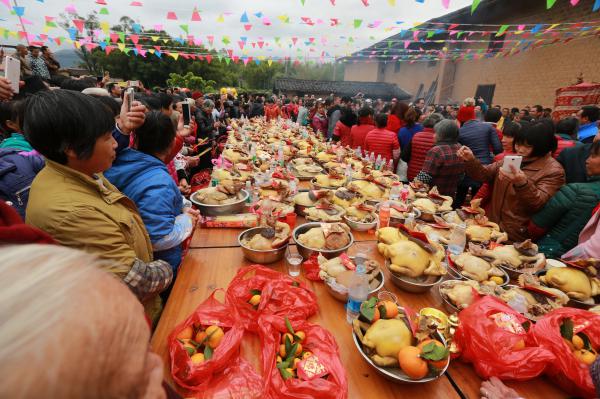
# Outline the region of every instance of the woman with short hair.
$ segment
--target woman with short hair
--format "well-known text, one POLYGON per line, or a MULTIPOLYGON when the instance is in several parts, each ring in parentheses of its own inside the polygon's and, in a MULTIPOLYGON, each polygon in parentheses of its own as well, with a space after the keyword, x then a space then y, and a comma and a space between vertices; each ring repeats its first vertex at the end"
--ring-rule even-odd
POLYGON ((490 202, 489 219, 493 222, 498 223, 501 229, 507 232, 510 240, 515 241, 521 241, 531 238, 527 228, 530 219, 533 214, 541 209, 565 182, 565 176, 563 168, 552 156, 556 148, 556 141, 552 127, 548 126, 549 121, 542 121, 524 126, 515 134, 514 143, 515 154, 522 156, 521 168, 515 168, 512 164, 508 171, 503 170, 504 159, 485 166, 478 161, 471 150, 465 146, 461 147, 458 154, 466 163, 466 173, 475 180, 493 182, 493 188, 490 202))

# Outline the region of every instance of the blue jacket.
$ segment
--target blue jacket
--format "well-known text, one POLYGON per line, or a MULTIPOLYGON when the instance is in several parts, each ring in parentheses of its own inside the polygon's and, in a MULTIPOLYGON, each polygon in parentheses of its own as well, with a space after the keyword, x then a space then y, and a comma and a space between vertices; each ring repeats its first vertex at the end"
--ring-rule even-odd
MULTIPOLYGON (((122 192, 134 201, 143 220, 151 240, 153 245, 174 230, 176 217, 182 213, 183 202, 181 194, 176 184, 168 172, 166 165, 159 159, 131 148, 126 148, 119 152, 115 161, 110 169, 103 175, 122 192)), ((182 251, 181 244, 172 248, 154 253, 155 259, 161 259, 166 261, 176 270, 181 261, 182 251)))
POLYGON ((405 147, 411 142, 414 135, 419 132, 423 130, 423 126, 417 122, 414 126, 410 128, 405 126, 401 128, 398 132, 398 139, 402 150, 405 147))
POLYGON ((10 148, 2 148, 0 151, 0 199, 6 201, 10 201, 24 221, 25 219, 25 212, 27 205, 31 183, 39 171, 44 167, 45 163, 42 157, 31 152, 24 152, 18 149, 10 148))
POLYGON ((578 140, 585 143, 591 143, 593 139, 594 135, 595 137, 598 132, 598 129, 597 122, 590 122, 592 123, 585 124, 580 126, 578 133, 578 140))
POLYGON ((463 145, 469 147, 477 159, 484 165, 492 164, 493 160, 492 149, 494 154, 497 154, 504 151, 496 130, 492 125, 474 120, 471 120, 464 123, 464 125, 460 128, 458 141, 463 145))

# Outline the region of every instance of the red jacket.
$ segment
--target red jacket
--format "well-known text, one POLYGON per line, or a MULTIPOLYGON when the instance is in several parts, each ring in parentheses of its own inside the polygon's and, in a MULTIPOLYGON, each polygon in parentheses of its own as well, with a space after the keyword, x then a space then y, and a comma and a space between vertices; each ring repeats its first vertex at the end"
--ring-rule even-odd
POLYGON ((362 150, 364 150, 365 142, 365 138, 367 134, 376 128, 373 124, 361 124, 352 126, 350 134, 350 146, 354 149, 361 147, 362 150))
POLYGON ((424 128, 424 130, 415 134, 412 139, 410 146, 410 159, 408 163, 407 177, 409 181, 412 181, 418 174, 421 170, 423 166, 427 152, 435 145, 435 134, 433 128, 424 128))
POLYGON ((379 154, 386 161, 393 159, 393 150, 400 150, 400 147, 396 133, 383 129, 373 129, 366 135, 363 149, 369 153, 373 152, 376 158, 379 154))
POLYGON ((405 125, 404 121, 399 119, 396 115, 391 114, 389 115, 388 116, 388 120, 387 124, 386 129, 393 132, 397 134, 400 129, 401 128, 405 125))
POLYGON ((571 139, 567 139, 560 135, 555 135, 555 136, 557 140, 557 148, 555 152, 553 154, 554 158, 557 158, 562 151, 567 148, 573 147, 577 145, 576 141, 571 139))
POLYGON ((282 115, 281 112, 280 108, 276 105, 274 104, 270 104, 272 105, 266 105, 264 113, 265 111, 266 120, 268 121, 274 119, 276 119, 282 115))
POLYGON ((333 134, 338 137, 340 138, 340 144, 343 146, 350 145, 351 141, 351 127, 349 127, 344 124, 340 121, 337 121, 336 125, 335 125, 333 134))

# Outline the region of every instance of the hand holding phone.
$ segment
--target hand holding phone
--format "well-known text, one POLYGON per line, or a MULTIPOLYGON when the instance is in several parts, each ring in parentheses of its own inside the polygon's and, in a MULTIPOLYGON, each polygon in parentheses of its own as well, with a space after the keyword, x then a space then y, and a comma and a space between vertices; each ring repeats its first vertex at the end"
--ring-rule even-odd
POLYGON ((522 162, 522 156, 516 155, 506 155, 503 160, 502 170, 508 173, 512 173, 511 166, 511 165, 514 166, 515 170, 519 170, 522 162))
POLYGON ((127 107, 127 112, 131 111, 132 104, 134 100, 134 89, 132 88, 128 88, 126 91, 125 95, 125 99, 127 107))
POLYGON ((180 105, 182 105, 183 123, 185 128, 189 128, 191 120, 191 113, 190 106, 188 102, 184 102, 180 105))
POLYGON ((20 60, 16 58, 10 56, 6 56, 4 59, 4 77, 10 81, 11 88, 14 94, 19 94, 20 67, 20 60))

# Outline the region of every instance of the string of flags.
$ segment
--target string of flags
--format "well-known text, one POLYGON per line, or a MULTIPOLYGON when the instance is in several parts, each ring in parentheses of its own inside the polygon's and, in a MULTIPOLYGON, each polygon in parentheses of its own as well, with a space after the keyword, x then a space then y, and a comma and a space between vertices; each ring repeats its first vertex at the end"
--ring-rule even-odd
MULTIPOLYGON (((376 61, 425 61, 449 59, 481 59, 485 57, 504 57, 559 43, 565 43, 592 36, 600 36, 600 20, 584 22, 521 24, 462 24, 442 22, 408 23, 392 19, 365 20, 358 18, 334 18, 324 19, 306 16, 294 17, 285 14, 274 16, 261 11, 221 12, 216 18, 217 23, 237 18, 248 35, 236 37, 230 35, 196 34, 205 18, 201 9, 195 6, 192 10, 173 9, 165 12, 165 20, 176 23, 181 32, 179 37, 166 33, 163 24, 144 26, 137 22, 132 23, 128 32, 112 30, 108 21, 101 20, 102 16, 110 15, 110 4, 117 0, 95 0, 98 25, 91 28, 79 17, 75 4, 68 4, 63 10, 68 17, 67 21, 49 15, 44 17, 43 33, 33 35, 28 28, 36 24, 26 17, 29 6, 16 6, 9 0, 0 0, 19 20, 21 29, 15 30, 0 28, 0 35, 6 39, 14 37, 39 45, 53 43, 57 45, 71 45, 91 51, 99 48, 107 54, 117 50, 128 55, 180 58, 212 61, 213 57, 224 62, 278 62, 289 60, 321 63, 334 61, 353 62, 363 59, 376 61), (295 24, 312 26, 319 25, 331 28, 327 35, 313 37, 281 36, 270 39, 250 36, 255 26, 272 27, 281 32, 281 25, 295 24), (365 40, 364 35, 352 35, 352 29, 365 28, 396 34, 369 47, 358 44, 365 40), (287 49, 288 55, 284 56, 267 53, 279 49, 287 49), (66 34, 56 30, 64 27, 66 34), (254 53, 261 50, 261 56, 254 53)), ((475 13, 482 0, 472 0, 471 13, 475 13)), ((146 7, 143 1, 130 1, 129 7, 146 7)), ((427 0, 431 2, 441 1, 443 8, 450 8, 451 0, 427 0)), ((366 8, 377 0, 357 0, 366 8)), ((546 0, 546 8, 550 9, 556 4, 556 0, 546 0)), ((591 11, 600 10, 600 0, 595 0, 591 11)), ((396 0, 386 0, 390 7, 396 7, 396 0)), ((580 0, 568 0, 571 6, 577 6, 580 0)), ((336 7, 336 0, 329 0, 331 6, 336 7)), ((309 1, 318 0, 299 0, 303 6, 309 1)), ((414 0, 424 4, 426 0, 414 0)), ((36 0, 43 4, 45 0, 36 0)))

